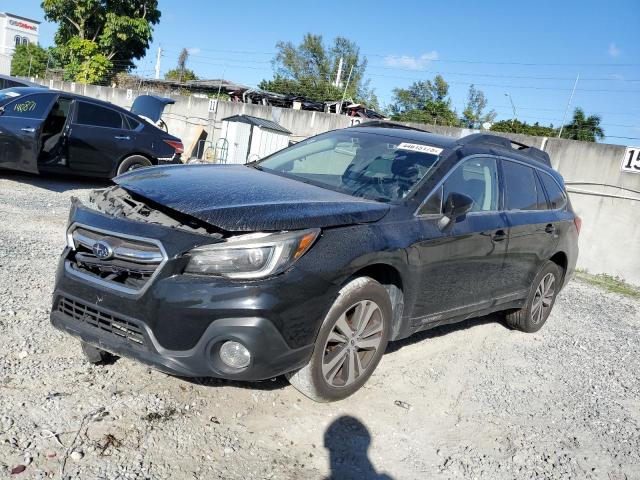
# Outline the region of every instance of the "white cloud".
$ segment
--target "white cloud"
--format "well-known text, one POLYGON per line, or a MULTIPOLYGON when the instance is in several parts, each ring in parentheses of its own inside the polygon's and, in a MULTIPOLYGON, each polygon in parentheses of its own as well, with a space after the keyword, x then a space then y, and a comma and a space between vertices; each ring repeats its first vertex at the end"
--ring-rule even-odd
POLYGON ((406 55, 397 56, 399 55, 390 55, 384 58, 385 65, 392 67, 396 67, 413 70, 419 70, 423 69, 432 61, 438 59, 438 53, 435 51, 431 51, 423 54, 417 57, 406 55))
POLYGON ((191 55, 197 55, 201 53, 201 49, 197 47, 193 47, 191 48, 187 48, 188 53, 191 55))
POLYGON ((621 54, 620 50, 614 42, 610 42, 609 46, 607 51, 610 57, 617 58, 621 54))

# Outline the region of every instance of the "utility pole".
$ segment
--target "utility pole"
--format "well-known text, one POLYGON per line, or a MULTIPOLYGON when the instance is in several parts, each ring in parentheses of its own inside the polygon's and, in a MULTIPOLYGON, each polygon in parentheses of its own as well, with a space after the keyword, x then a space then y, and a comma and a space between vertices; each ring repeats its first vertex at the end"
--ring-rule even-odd
POLYGON ((160 69, 161 63, 162 49, 163 48, 159 47, 157 52, 155 68, 155 78, 157 81, 160 77, 160 69))
POLYGON ((343 63, 343 57, 340 57, 338 66, 337 73, 336 77, 335 84, 336 87, 340 87, 340 83, 342 75, 343 63))
POLYGON ((579 78, 579 74, 578 74, 574 83, 572 91, 568 102, 564 113, 562 123, 560 129, 558 133, 557 138, 561 138, 561 134, 562 134, 567 114, 571 104, 576 88, 579 78))
POLYGON ((342 106, 345 99, 346 93, 349 86, 353 70, 354 65, 352 65, 348 76, 347 82, 346 82, 342 97, 340 104, 340 112, 335 112, 341 114, 342 112, 342 106))
POLYGON ((30 54, 29 62, 28 77, 31 77, 32 59, 34 57, 30 54))
POLYGON ((503 94, 508 97, 511 103, 513 114, 511 122, 511 126, 513 130, 513 128, 514 122, 517 115, 516 113, 516 109, 512 98, 510 94, 508 93, 503 94))

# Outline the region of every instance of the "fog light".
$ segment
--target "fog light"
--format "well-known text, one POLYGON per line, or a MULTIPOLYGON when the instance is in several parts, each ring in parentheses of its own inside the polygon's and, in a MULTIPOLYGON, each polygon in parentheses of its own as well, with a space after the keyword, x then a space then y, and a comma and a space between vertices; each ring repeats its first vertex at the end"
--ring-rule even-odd
POLYGON ((221 347, 219 351, 219 355, 222 361, 227 365, 233 368, 245 368, 250 364, 251 356, 249 351, 245 346, 238 342, 232 341, 226 341, 221 347))

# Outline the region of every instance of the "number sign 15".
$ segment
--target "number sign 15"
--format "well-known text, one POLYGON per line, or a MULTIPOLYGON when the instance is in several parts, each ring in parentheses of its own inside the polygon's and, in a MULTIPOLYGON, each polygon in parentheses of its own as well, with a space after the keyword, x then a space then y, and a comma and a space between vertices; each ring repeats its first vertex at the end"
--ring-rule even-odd
POLYGON ((621 169, 623 172, 636 173, 640 173, 640 147, 627 147, 622 161, 621 169))

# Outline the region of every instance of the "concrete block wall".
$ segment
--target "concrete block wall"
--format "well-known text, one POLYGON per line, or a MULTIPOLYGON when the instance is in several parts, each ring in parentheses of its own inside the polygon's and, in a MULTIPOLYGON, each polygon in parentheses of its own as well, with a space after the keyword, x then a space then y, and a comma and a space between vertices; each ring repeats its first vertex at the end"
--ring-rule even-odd
MULTIPOLYGON (((624 173, 620 168, 625 147, 621 146, 510 134, 505 136, 522 143, 544 149, 550 155, 553 166, 565 177, 573 207, 583 220, 578 267, 593 273, 604 273, 619 276, 629 282, 640 285, 640 248, 634 247, 640 238, 640 192, 640 178, 640 174, 624 173)), ((199 127, 203 126, 214 143, 219 139, 222 119, 232 115, 245 114, 273 120, 293 132, 292 140, 296 141, 333 129, 348 127, 352 120, 347 116, 222 101, 217 106, 208 99, 189 96, 174 96, 176 104, 169 106, 163 118, 172 134, 181 138, 186 148, 190 145, 199 127)), ((140 91, 57 82, 45 83, 50 87, 82 94, 108 101, 128 109, 138 94, 154 92, 140 91)), ((409 124, 436 133, 458 138, 475 132, 467 129, 433 125, 409 124)))

